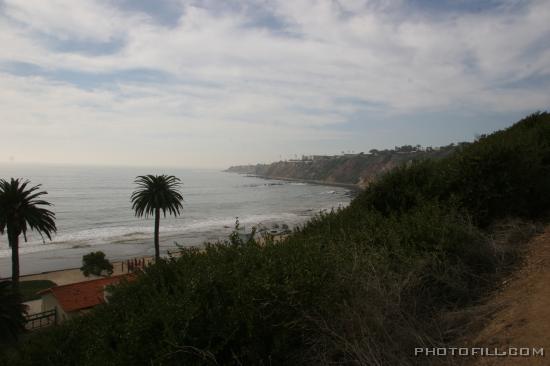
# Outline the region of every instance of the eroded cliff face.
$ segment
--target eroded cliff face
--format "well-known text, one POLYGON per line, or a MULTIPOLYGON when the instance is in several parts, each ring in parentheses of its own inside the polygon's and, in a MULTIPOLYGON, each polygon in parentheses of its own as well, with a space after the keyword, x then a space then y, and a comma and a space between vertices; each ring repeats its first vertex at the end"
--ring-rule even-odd
POLYGON ((231 167, 225 171, 245 174, 250 174, 268 178, 279 178, 356 185, 363 188, 382 174, 400 165, 410 163, 414 160, 423 159, 438 159, 448 155, 456 148, 453 146, 431 151, 399 152, 395 151, 384 151, 373 154, 358 154, 351 156, 336 156, 304 161, 282 161, 269 164, 245 165, 231 167))

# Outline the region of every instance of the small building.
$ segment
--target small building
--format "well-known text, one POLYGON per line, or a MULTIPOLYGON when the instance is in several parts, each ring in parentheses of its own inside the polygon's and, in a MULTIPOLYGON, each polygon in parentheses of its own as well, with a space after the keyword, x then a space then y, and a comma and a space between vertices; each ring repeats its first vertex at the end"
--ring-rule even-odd
POLYGON ((333 157, 325 155, 313 155, 312 157, 311 155, 311 160, 315 161, 322 160, 329 160, 333 157))
POLYGON ((132 275, 124 274, 117 276, 102 278, 81 282, 53 287, 39 292, 42 298, 42 312, 55 310, 56 316, 56 323, 58 324, 66 320, 85 313, 94 307, 107 301, 106 296, 107 295, 105 290, 107 286, 119 283, 121 280, 134 278, 132 275))

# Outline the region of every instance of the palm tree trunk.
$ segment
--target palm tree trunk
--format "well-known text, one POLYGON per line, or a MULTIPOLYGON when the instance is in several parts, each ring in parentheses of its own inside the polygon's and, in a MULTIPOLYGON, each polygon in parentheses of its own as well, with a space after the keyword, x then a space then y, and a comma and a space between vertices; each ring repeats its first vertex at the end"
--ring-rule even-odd
POLYGON ((19 242, 18 241, 19 237, 12 232, 8 228, 8 238, 9 244, 12 250, 12 286, 14 291, 18 291, 19 285, 20 268, 19 267, 19 250, 18 246, 19 242))
POLYGON ((155 256, 155 261, 158 261, 160 257, 159 236, 160 216, 160 208, 156 208, 155 211, 155 221, 154 236, 155 256))

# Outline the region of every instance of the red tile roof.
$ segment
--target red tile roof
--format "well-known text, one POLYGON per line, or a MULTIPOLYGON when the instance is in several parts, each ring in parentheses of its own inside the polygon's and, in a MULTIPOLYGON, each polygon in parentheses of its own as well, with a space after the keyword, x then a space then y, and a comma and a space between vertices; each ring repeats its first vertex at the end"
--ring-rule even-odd
POLYGON ((51 292, 65 312, 70 312, 90 308, 100 304, 104 302, 104 288, 109 285, 118 283, 125 278, 129 280, 133 278, 133 275, 125 274, 121 275, 70 284, 53 287, 39 292, 41 294, 51 292))

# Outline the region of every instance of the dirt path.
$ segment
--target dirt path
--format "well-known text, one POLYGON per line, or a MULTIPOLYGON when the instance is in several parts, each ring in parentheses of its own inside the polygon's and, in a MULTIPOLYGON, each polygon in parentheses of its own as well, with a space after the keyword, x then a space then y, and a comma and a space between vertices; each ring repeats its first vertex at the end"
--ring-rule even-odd
POLYGON ((483 329, 473 340, 473 344, 478 347, 496 347, 502 350, 512 347, 544 348, 544 357, 481 357, 474 361, 470 366, 480 366, 497 365, 501 366, 532 365, 550 365, 550 225, 543 233, 535 237, 529 242, 524 265, 506 282, 502 289, 488 301, 488 305, 499 309, 491 318, 483 329))

